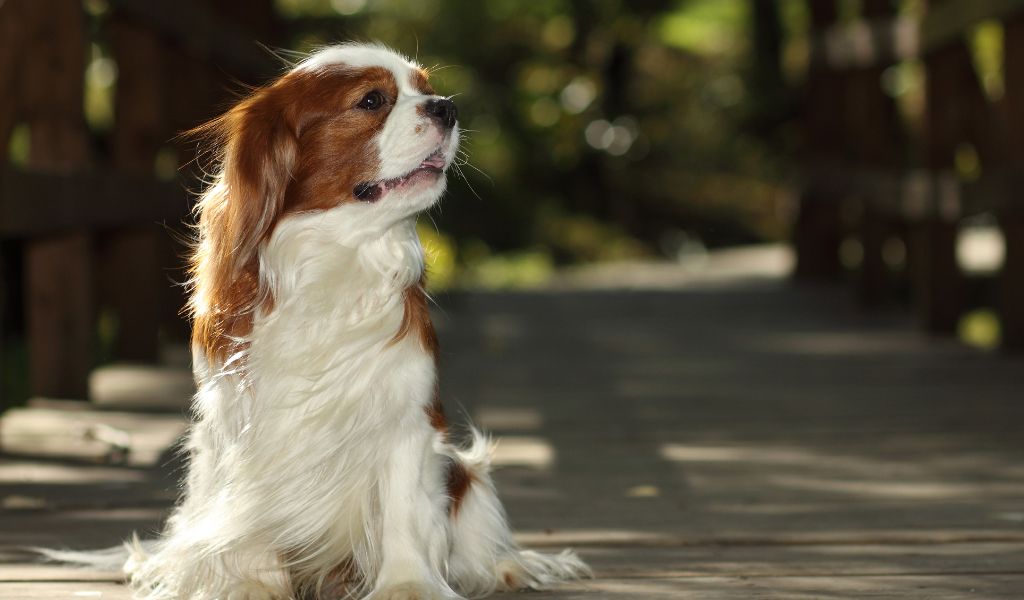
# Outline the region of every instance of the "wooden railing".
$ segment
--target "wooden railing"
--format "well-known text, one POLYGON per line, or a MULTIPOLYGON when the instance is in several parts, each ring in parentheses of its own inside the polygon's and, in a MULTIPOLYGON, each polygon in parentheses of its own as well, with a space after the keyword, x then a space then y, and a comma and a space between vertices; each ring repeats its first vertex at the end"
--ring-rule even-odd
POLYGON ((960 223, 972 214, 989 213, 996 216, 1006 242, 1005 258, 998 284, 998 303, 1004 348, 1024 350, 1024 125, 1024 0, 932 1, 922 18, 895 15, 888 0, 865 0, 863 19, 839 25, 835 2, 810 2, 814 30, 805 111, 805 133, 808 145, 800 216, 793 236, 798 257, 797 277, 808 280, 837 278, 841 273, 838 245, 846 234, 857 237, 862 250, 857 276, 858 297, 868 306, 884 302, 891 287, 882 247, 889 236, 903 236, 907 249, 907 278, 921 323, 932 333, 953 333, 965 309, 964 276, 957 264, 955 247, 960 223), (970 29, 985 20, 999 20, 1004 26, 1005 95, 1000 101, 990 101, 982 91, 967 44, 970 29), (916 129, 900 121, 893 101, 880 86, 883 72, 895 63, 919 59, 926 74, 924 115, 916 129), (958 177, 954 155, 967 142, 975 148, 983 170, 974 180, 958 177))
POLYGON ((189 196, 179 182, 161 182, 150 176, 114 171, 88 171, 64 173, 23 171, 8 167, 0 170, 0 240, 19 240, 25 249, 25 301, 28 324, 29 387, 34 395, 87 398, 87 377, 96 360, 96 325, 98 301, 115 308, 120 322, 115 351, 118 356, 137 360, 155 360, 162 315, 159 306, 172 305, 180 298, 164 270, 168 268, 159 251, 172 243, 164 224, 180 224, 189 214, 189 196))
MULTIPOLYGON (((181 165, 195 157, 187 145, 172 146, 175 135, 209 118, 233 97, 226 79, 257 85, 279 70, 280 64, 256 40, 274 44, 274 10, 272 0, 110 0, 101 21, 89 22, 81 2, 64 0, 10 0, 0 3, 0 131, 0 189, 0 238, 22 264, 0 275, 0 312, 5 301, 22 306, 31 395, 86 400, 88 375, 97 360, 100 307, 117 322, 109 350, 113 358, 150 362, 158 357, 158 331, 187 340, 187 327, 178 313, 182 303, 182 248, 173 238, 189 235, 182 225, 190 210, 190 196, 182 182, 156 180, 154 164, 161 152, 171 152, 181 165), (91 29, 99 30, 118 67, 114 122, 102 138, 107 151, 99 159, 83 114, 83 82, 91 29), (7 139, 19 121, 30 131, 29 152, 18 169, 7 164, 7 139)), ((0 320, 0 353, 4 348, 4 321, 0 320)))
POLYGON ((151 176, 115 171, 89 171, 62 173, 29 171, 3 166, 0 170, 0 238, 32 238, 81 230, 106 230, 143 225, 156 225, 169 222, 179 223, 188 215, 189 196, 179 181, 160 181, 151 176))

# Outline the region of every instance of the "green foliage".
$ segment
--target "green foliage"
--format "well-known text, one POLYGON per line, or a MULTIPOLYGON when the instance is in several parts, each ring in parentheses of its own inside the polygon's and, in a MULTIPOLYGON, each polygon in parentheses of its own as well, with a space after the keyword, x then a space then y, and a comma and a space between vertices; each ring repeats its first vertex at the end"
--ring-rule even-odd
POLYGON ((971 51, 974 65, 986 95, 993 100, 998 100, 1003 97, 1004 87, 1003 65, 1004 49, 1004 29, 1001 22, 993 20, 986 20, 975 26, 968 37, 969 47, 971 51))
POLYGON ((429 290, 443 290, 452 286, 456 273, 456 248, 453 240, 448 236, 421 222, 417 228, 423 247, 429 276, 428 281, 429 290))
POLYGON ((464 287, 493 289, 528 288, 540 286, 550 278, 554 270, 552 259, 547 249, 530 249, 507 252, 500 255, 493 255, 481 241, 470 241, 467 250, 467 261, 459 283, 464 287))
POLYGON ((536 237, 556 255, 592 262, 627 259, 649 254, 649 249, 615 225, 597 219, 591 216, 565 213, 555 206, 543 207, 538 217, 536 237))
POLYGON ((107 56, 99 44, 91 44, 91 56, 85 72, 84 99, 84 112, 86 120, 92 130, 97 131, 106 131, 112 126, 114 119, 114 88, 117 77, 117 66, 113 59, 107 56))
POLYGON ((669 12, 659 19, 658 30, 661 40, 667 44, 712 58, 739 54, 747 49, 745 32, 746 22, 749 17, 749 3, 743 0, 692 0, 681 4, 676 10, 669 12))
POLYGON ((22 123, 15 126, 12 131, 8 143, 8 159, 13 165, 23 166, 27 164, 29 158, 30 148, 31 133, 27 124, 22 123))
POLYGON ((994 350, 998 348, 1001 340, 1001 324, 997 314, 993 310, 982 309, 969 312, 962 317, 958 326, 958 337, 964 344, 985 350, 994 350))

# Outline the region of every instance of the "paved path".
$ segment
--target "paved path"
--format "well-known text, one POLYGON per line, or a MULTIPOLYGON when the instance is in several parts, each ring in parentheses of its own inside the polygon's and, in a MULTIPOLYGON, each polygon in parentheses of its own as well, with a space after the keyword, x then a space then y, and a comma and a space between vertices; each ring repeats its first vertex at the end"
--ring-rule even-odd
MULTIPOLYGON (((522 541, 536 547, 575 546, 595 567, 598 579, 529 597, 564 600, 580 598, 1024 598, 1024 361, 970 351, 948 341, 930 342, 901 317, 857 314, 842 290, 802 290, 762 281, 735 285, 713 282, 678 291, 469 294, 448 298, 440 315, 445 399, 451 413, 464 412, 501 438, 498 483, 522 541)), ((128 598, 108 575, 25 564, 17 544, 94 546, 114 543, 133 529, 155 528, 172 498, 173 475, 149 465, 167 462, 166 444, 181 431, 179 413, 119 411, 133 401, 119 396, 103 411, 75 413, 53 402, 6 416, 4 440, 16 452, 0 461, 0 560, 0 598, 128 598), (100 423, 133 432, 134 451, 122 467, 94 463, 111 445, 81 439, 84 423, 100 423)), ((105 384, 116 389, 124 372, 111 370, 105 384)), ((159 373, 163 390, 181 382, 159 373)))

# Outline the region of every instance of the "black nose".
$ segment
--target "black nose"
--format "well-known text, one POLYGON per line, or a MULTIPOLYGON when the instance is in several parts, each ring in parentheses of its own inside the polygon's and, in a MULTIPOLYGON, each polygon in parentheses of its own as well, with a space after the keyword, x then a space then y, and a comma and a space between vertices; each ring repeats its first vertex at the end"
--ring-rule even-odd
POLYGON ((449 99, 431 99, 426 102, 424 107, 428 115, 437 120, 444 127, 450 129, 454 126, 457 120, 458 112, 455 103, 449 99))

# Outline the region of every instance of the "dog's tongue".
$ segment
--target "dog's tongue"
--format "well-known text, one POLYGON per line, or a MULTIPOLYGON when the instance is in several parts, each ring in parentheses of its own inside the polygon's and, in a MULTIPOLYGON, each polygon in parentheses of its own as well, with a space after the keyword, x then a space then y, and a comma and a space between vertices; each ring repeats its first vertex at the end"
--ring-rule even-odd
POLYGON ((443 169, 445 166, 445 160, 440 149, 439 149, 429 156, 421 163, 421 167, 431 167, 439 169, 443 169))

